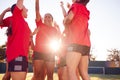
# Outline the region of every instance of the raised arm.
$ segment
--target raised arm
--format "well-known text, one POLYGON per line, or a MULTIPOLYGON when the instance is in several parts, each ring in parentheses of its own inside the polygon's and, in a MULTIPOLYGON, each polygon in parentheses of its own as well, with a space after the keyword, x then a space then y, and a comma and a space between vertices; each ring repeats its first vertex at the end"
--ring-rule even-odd
MULTIPOLYGON (((35 0, 35 7, 36 17, 36 21, 39 21, 41 18, 39 10, 39 0, 35 0)), ((35 29, 32 34, 32 36, 36 34, 39 30, 39 27, 35 28, 35 29)))
POLYGON ((62 9, 63 16, 65 17, 67 13, 66 12, 65 8, 64 7, 64 3, 61 1, 60 3, 62 4, 60 5, 62 9))
POLYGON ((32 36, 36 34, 37 34, 39 28, 35 28, 35 29, 32 34, 32 36))
POLYGON ((23 9, 24 5, 23 7, 23 1, 25 0, 17 0, 17 3, 16 4, 19 9, 23 9))
POLYGON ((7 11, 8 13, 11 9, 12 8, 8 8, 4 10, 0 15, 0 25, 4 24, 3 23, 3 19, 7 11))
POLYGON ((64 18, 63 23, 66 28, 71 22, 74 16, 73 12, 71 10, 68 15, 64 18))
POLYGON ((36 0, 35 3, 35 8, 36 16, 36 20, 39 21, 41 19, 39 7, 39 0, 36 0))

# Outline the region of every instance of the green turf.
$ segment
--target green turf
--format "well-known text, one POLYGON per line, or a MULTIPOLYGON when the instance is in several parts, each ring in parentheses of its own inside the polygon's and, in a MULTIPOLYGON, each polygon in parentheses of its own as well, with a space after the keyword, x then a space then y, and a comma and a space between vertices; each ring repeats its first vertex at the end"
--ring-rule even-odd
MULTIPOLYGON (((90 76, 91 80, 120 80, 120 75, 106 75, 94 74, 90 74, 90 76)), ((33 73, 28 73, 27 78, 26 80, 31 80, 31 78, 33 75, 33 73)), ((58 77, 56 73, 54 75, 54 80, 58 80, 58 77)), ((0 80, 2 80, 2 76, 5 74, 0 74, 0 80)))
MULTIPOLYGON (((90 74, 91 79, 93 80, 93 78, 98 78, 96 80, 120 80, 120 75, 99 75, 99 74, 90 74)), ((95 79, 94 79, 95 80, 95 79)))

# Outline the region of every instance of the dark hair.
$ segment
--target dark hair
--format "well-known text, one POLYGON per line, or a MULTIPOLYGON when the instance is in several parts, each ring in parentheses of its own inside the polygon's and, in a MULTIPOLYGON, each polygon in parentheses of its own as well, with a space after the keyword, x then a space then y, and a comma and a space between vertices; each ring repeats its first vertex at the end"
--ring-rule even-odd
POLYGON ((11 12, 12 14, 14 9, 16 5, 16 4, 13 4, 11 7, 11 12))
POLYGON ((8 36, 12 35, 12 27, 8 27, 6 33, 7 37, 8 36))
POLYGON ((87 4, 90 0, 76 0, 76 3, 80 3, 86 6, 87 4))
POLYGON ((47 13, 44 15, 48 15, 47 14, 51 16, 51 17, 53 21, 53 17, 51 13, 47 13))
POLYGON ((12 21, 11 19, 10 24, 7 29, 6 32, 7 37, 8 36, 12 35, 12 21))
MULTIPOLYGON (((8 36, 12 35, 12 21, 11 21, 9 26, 6 31, 6 35, 8 36)), ((16 5, 17 4, 13 4, 11 7, 11 13, 13 13, 14 9, 16 5)))

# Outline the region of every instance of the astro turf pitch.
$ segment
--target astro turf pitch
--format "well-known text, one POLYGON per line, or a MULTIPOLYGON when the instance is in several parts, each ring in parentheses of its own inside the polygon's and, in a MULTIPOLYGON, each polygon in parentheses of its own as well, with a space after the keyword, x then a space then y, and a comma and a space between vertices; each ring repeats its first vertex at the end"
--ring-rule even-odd
MULTIPOLYGON (((94 74, 90 74, 90 76, 91 80, 120 80, 120 75, 106 75, 94 74)), ((28 73, 27 76, 26 80, 31 80, 31 78, 33 75, 33 73, 28 73)), ((54 73, 54 80, 58 80, 58 77, 56 73, 54 73)), ((0 80, 2 80, 2 76, 5 74, 0 74, 0 80)), ((47 79, 46 78, 46 80, 47 80, 47 79)))

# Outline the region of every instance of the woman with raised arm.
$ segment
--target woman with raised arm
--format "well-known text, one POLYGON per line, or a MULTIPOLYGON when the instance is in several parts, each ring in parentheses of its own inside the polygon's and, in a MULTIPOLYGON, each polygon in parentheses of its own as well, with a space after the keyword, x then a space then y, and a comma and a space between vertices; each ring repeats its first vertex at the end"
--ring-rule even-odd
POLYGON ((50 13, 46 13, 44 16, 43 21, 42 23, 42 18, 40 14, 39 5, 39 0, 35 0, 35 4, 36 18, 36 23, 37 27, 33 33, 33 34, 37 33, 36 36, 35 45, 33 55, 33 68, 34 74, 32 80, 43 80, 45 72, 46 72, 47 77, 48 79, 46 80, 53 80, 53 76, 55 63, 55 55, 54 55, 50 45, 51 41, 57 38, 58 37, 58 33, 57 29, 53 26, 53 17, 50 13), (45 66, 45 71, 43 67, 45 66))
MULTIPOLYGON (((66 36, 66 29, 65 29, 62 34, 61 39, 61 45, 62 45, 60 50, 61 50, 59 58, 58 71, 59 80, 68 80, 68 76, 66 75, 68 75, 66 63, 66 55, 67 41, 68 43, 66 36)), ((64 7, 64 3, 61 1, 60 3, 62 4, 60 5, 63 13, 63 16, 66 17, 67 15, 66 11, 64 7)), ((79 70, 77 68, 76 72, 78 79, 79 80, 80 80, 79 70)), ((70 9, 70 5, 71 4, 67 3, 67 8, 70 9)))
MULTIPOLYGON (((10 24, 11 18, 9 17, 5 19, 3 19, 6 13, 11 11, 11 8, 8 8, 6 9, 1 13, 0 18, 0 25, 1 29, 3 27, 8 27, 7 32, 7 37, 9 37, 8 33, 9 34, 8 32, 11 32, 8 30, 10 30, 9 26, 10 28, 10 24)), ((10 72, 8 72, 8 62, 6 60, 6 71, 2 79, 3 80, 10 80, 11 76, 10 77, 10 72)))
POLYGON ((13 5, 11 9, 12 13, 12 16, 6 20, 2 20, 2 23, 0 23, 4 25, 8 24, 5 22, 7 22, 11 25, 10 28, 10 32, 8 32, 9 38, 8 36, 7 47, 6 52, 7 56, 8 66, 8 71, 10 72, 12 80, 25 80, 26 78, 26 76, 28 68, 28 58, 27 60, 28 54, 29 44, 30 38, 30 34, 31 32, 29 27, 27 23, 24 19, 25 18, 27 18, 27 11, 28 11, 23 4, 23 1, 25 0, 17 0, 17 3, 13 5))
POLYGON ((76 73, 77 68, 79 68, 80 73, 82 80, 90 80, 88 73, 88 68, 89 58, 90 46, 91 46, 88 27, 89 14, 89 10, 86 7, 86 6, 89 1, 90 0, 72 0, 73 2, 73 3, 71 7, 68 12, 67 16, 64 18, 64 22, 66 33, 66 37, 68 41, 67 51, 66 60, 68 71, 68 76, 69 80, 78 80, 76 73))

